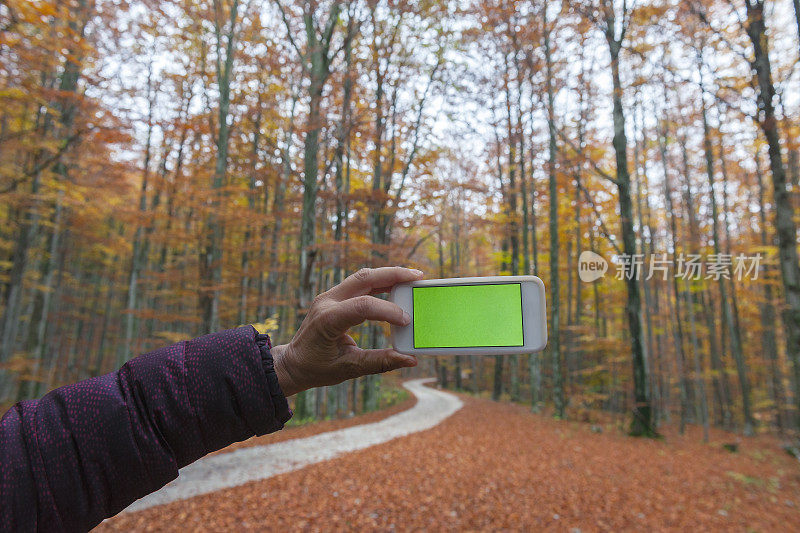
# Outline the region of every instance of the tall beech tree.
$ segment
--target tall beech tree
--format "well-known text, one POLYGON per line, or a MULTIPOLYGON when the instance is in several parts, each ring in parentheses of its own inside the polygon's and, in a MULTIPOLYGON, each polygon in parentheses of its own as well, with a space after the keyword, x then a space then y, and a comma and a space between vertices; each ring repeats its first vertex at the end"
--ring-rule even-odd
MULTIPOLYGON (((315 240, 315 209, 319 185, 319 166, 320 134, 323 126, 322 105, 323 93, 331 73, 332 63, 338 50, 332 48, 334 34, 338 28, 342 2, 333 1, 326 12, 311 3, 303 3, 299 17, 302 21, 301 29, 305 36, 305 42, 302 49, 295 39, 297 29, 292 23, 285 7, 281 3, 275 1, 286 27, 287 38, 298 55, 299 61, 308 80, 308 114, 306 120, 303 160, 303 198, 299 250, 298 320, 302 318, 314 295, 312 275, 315 261, 318 251, 315 240)), ((345 40, 352 40, 353 34, 345 34, 345 40)))
POLYGON ((553 395, 556 416, 563 418, 565 414, 565 405, 560 346, 560 329, 559 254, 558 189, 556 170, 557 146, 557 140, 555 120, 555 93, 553 77, 553 63, 551 45, 551 35, 554 31, 553 24, 548 19, 548 5, 546 1, 542 8, 544 47, 546 78, 548 141, 548 172, 549 194, 550 270, 551 289, 552 293, 551 304, 551 320, 549 338, 549 345, 552 369, 553 395))
POLYGON ((656 432, 647 386, 647 372, 644 354, 643 335, 641 320, 641 299, 638 276, 633 258, 637 254, 636 237, 633 216, 633 204, 631 194, 631 180, 628 166, 627 141, 624 106, 622 102, 623 90, 620 74, 620 56, 627 31, 631 22, 631 10, 625 0, 619 4, 613 0, 603 0, 592 10, 591 15, 597 22, 604 35, 609 50, 612 87, 613 148, 615 153, 616 175, 613 181, 618 189, 618 195, 623 252, 630 262, 625 268, 625 282, 627 294, 626 313, 630 334, 629 339, 632 357, 634 398, 633 415, 630 428, 631 434, 635 436, 655 436, 656 432))
POLYGON ((779 124, 774 105, 776 91, 772 77, 772 68, 769 55, 769 40, 767 34, 763 0, 745 0, 747 18, 745 24, 746 32, 752 44, 753 56, 751 63, 758 91, 758 123, 766 139, 773 187, 775 218, 775 224, 779 248, 779 260, 785 304, 782 316, 785 335, 786 351, 794 369, 794 390, 796 426, 800 427, 800 266, 797 249, 797 228, 793 216, 793 209, 787 188, 787 177, 782 154, 779 124))

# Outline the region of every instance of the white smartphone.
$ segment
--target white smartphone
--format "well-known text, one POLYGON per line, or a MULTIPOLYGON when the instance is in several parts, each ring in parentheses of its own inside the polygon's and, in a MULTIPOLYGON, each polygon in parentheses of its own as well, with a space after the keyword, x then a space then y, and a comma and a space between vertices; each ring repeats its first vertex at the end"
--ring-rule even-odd
POLYGON ((392 326, 392 345, 397 352, 415 355, 499 355, 541 352, 547 342, 547 321, 544 284, 537 276, 491 276, 424 280, 396 285, 391 291, 390 300, 405 310, 411 317, 410 325, 403 327, 392 326))

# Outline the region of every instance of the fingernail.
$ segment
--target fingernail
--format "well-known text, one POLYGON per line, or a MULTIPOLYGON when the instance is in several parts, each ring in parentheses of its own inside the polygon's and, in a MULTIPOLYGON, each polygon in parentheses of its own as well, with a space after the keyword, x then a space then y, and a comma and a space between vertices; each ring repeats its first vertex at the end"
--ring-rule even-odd
POLYGON ((417 359, 409 357, 410 358, 406 358, 408 365, 412 367, 417 365, 417 359))
POLYGON ((411 272, 415 274, 416 276, 420 277, 424 275, 423 272, 417 269, 411 269, 411 272))
POLYGON ((403 311, 403 325, 407 325, 411 322, 411 318, 407 311, 403 311))

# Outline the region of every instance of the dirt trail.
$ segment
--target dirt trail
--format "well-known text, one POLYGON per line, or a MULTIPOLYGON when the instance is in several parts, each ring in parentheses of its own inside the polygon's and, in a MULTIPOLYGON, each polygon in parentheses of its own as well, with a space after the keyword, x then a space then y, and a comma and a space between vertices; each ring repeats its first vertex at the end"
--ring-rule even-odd
POLYGON ((299 469, 311 464, 329 460, 342 454, 366 448, 433 427, 462 407, 462 401, 455 395, 427 387, 422 384, 434 380, 427 378, 408 381, 402 385, 417 397, 417 402, 412 408, 375 423, 365 424, 268 445, 245 447, 229 452, 206 457, 180 470, 179 477, 158 491, 133 503, 124 512, 135 511, 225 489, 299 469))

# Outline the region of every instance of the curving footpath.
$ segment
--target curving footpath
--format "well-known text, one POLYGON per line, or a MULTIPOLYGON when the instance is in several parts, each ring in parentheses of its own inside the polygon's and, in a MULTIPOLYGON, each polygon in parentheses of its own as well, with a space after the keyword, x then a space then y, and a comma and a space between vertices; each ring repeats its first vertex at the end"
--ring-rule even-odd
POLYGON ((266 445, 241 448, 231 452, 204 458, 180 470, 179 477, 156 492, 136 501, 122 512, 131 512, 228 488, 263 479, 302 468, 308 465, 331 459, 342 454, 362 449, 434 427, 462 407, 462 402, 456 395, 423 386, 426 382, 433 382, 433 377, 407 381, 402 385, 417 397, 417 403, 412 408, 378 422, 356 426, 303 438, 266 445))

